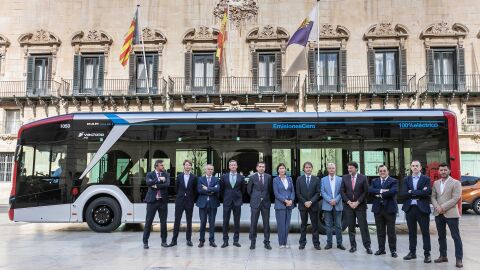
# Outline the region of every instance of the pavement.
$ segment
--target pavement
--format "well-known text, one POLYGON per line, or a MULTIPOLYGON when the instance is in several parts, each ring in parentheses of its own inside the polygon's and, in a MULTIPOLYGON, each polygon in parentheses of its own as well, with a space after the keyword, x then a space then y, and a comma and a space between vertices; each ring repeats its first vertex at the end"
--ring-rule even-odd
MULTIPOLYGON (((437 269, 455 269, 453 241, 448 235, 448 263, 438 264, 424 264, 421 235, 418 235, 419 247, 417 253, 418 259, 411 261, 405 261, 401 258, 408 253, 408 235, 404 225, 397 225, 397 250, 399 258, 392 258, 389 254, 380 256, 367 255, 361 244, 360 234, 357 228, 357 239, 358 251, 354 254, 336 249, 316 251, 311 244, 311 234, 307 238, 307 248, 302 251, 298 249, 299 233, 289 234, 290 249, 279 249, 276 232, 271 235, 272 250, 263 249, 263 233, 259 233, 256 250, 249 250, 248 233, 242 232, 240 236, 241 249, 231 245, 225 249, 219 248, 222 242, 220 231, 215 234, 218 247, 213 248, 206 245, 203 249, 198 248, 198 226, 194 227, 193 239, 194 247, 185 246, 185 233, 181 231, 177 247, 165 248, 160 247, 159 225, 155 224, 150 239, 150 250, 142 249, 142 225, 123 225, 113 233, 96 233, 91 231, 86 224, 47 224, 15 223, 8 220, 7 209, 4 205, 0 209, 0 269, 20 269, 24 270, 57 269, 143 269, 147 270, 170 269, 224 269, 228 270, 241 269, 273 269, 277 270, 290 269, 319 269, 323 270, 334 269, 437 269)), ((464 269, 480 269, 480 217, 470 211, 461 218, 461 232, 464 250, 464 269)), ((435 226, 432 222, 431 225, 432 260, 439 256, 435 226)), ((373 252, 377 250, 377 239, 374 225, 370 227, 373 252)), ((344 246, 349 249, 348 235, 343 233, 344 246)), ((172 225, 169 223, 169 241, 172 234, 172 225)), ((325 244, 325 236, 321 236, 322 249, 325 244)))

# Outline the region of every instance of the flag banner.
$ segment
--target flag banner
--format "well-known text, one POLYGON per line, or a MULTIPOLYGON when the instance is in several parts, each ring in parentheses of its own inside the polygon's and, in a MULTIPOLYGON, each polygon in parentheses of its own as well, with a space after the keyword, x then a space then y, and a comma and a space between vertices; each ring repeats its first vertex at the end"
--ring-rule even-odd
POLYGON ((308 41, 312 39, 312 38, 317 39, 318 39, 317 34, 314 35, 309 39, 311 31, 315 24, 317 20, 318 13, 318 9, 317 5, 314 6, 314 7, 307 18, 304 19, 300 26, 294 34, 293 34, 288 42, 287 47, 292 44, 297 44, 305 47, 308 41))
POLYGON ((138 6, 134 16, 134 17, 131 22, 129 29, 125 37, 123 45, 121 49, 121 53, 119 59, 121 63, 124 68, 127 64, 130 56, 130 54, 133 49, 133 45, 138 43, 139 41, 138 17, 138 6))
POLYGON ((219 60, 220 64, 222 61, 223 49, 224 43, 227 39, 227 33, 226 28, 228 20, 228 11, 226 8, 221 22, 221 26, 220 31, 217 38, 217 45, 216 56, 219 60))

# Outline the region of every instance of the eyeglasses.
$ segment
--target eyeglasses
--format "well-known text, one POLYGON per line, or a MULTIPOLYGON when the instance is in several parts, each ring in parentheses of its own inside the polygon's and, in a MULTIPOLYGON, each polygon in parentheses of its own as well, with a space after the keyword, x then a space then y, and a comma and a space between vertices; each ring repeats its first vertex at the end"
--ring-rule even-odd
POLYGON ((387 172, 387 170, 379 170, 379 172, 387 172))

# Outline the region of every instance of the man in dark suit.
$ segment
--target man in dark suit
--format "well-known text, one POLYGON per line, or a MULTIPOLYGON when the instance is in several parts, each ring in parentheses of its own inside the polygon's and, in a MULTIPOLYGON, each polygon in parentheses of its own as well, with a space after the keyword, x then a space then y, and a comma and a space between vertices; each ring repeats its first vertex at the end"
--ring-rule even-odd
POLYGON ((372 211, 374 214, 377 231, 379 249, 375 253, 375 255, 379 255, 386 254, 385 248, 386 236, 388 232, 388 242, 391 256, 395 258, 398 257, 396 250, 396 235, 395 230, 396 216, 398 209, 396 198, 396 195, 398 191, 398 180, 389 176, 388 168, 384 165, 378 166, 379 177, 372 180, 370 185, 369 192, 374 195, 372 206, 372 211))
POLYGON ((199 178, 197 184, 197 191, 199 195, 196 203, 199 210, 200 222, 200 242, 198 246, 200 248, 204 247, 205 237, 206 223, 208 217, 209 227, 209 242, 211 247, 218 247, 215 243, 214 235, 215 229, 215 221, 217 209, 220 205, 219 198, 220 184, 217 178, 213 175, 214 167, 210 163, 205 166, 206 175, 199 178))
POLYGON ((257 225, 260 214, 262 215, 264 238, 264 247, 269 250, 271 249, 269 238, 270 238, 270 223, 269 225, 270 216, 271 200, 273 197, 273 184, 271 175, 265 173, 265 162, 258 162, 256 167, 257 173, 251 175, 247 187, 247 191, 250 196, 251 217, 251 221, 249 237, 251 242, 250 249, 255 249, 257 233, 257 225))
POLYGON ((158 212, 161 226, 161 235, 162 247, 168 247, 167 240, 167 225, 168 205, 167 207, 168 199, 168 188, 170 184, 170 175, 164 171, 164 167, 163 160, 157 160, 154 165, 155 170, 146 174, 146 182, 148 189, 145 199, 146 205, 146 221, 143 236, 144 249, 149 249, 148 241, 150 234, 152 225, 156 212, 158 212))
POLYGON ((299 250, 304 250, 306 243, 306 232, 308 221, 308 217, 309 215, 312 225, 312 241, 315 249, 319 250, 321 249, 320 245, 318 227, 318 201, 320 197, 320 179, 316 176, 312 176, 313 164, 307 161, 303 164, 303 168, 305 175, 298 177, 296 183, 296 195, 298 199, 298 208, 300 212, 301 222, 301 235, 299 241, 299 250))
POLYGON ((245 178, 237 172, 237 162, 234 160, 229 160, 229 168, 230 172, 223 175, 220 181, 221 187, 221 192, 223 199, 223 243, 221 247, 224 248, 228 246, 229 236, 228 237, 230 216, 231 212, 233 212, 234 224, 234 235, 233 239, 234 241, 233 245, 240 248, 239 239, 240 225, 241 207, 243 203, 243 196, 245 189, 245 178))
POLYGON ((342 179, 341 192, 344 203, 344 211, 346 216, 351 247, 352 248, 348 251, 352 253, 357 250, 355 237, 356 221, 357 219, 359 225, 363 244, 366 250, 367 254, 372 254, 370 237, 368 229, 367 216, 366 212, 367 210, 367 205, 366 201, 368 192, 368 181, 365 175, 357 173, 358 165, 356 162, 349 162, 347 165, 349 174, 343 176, 342 179))
POLYGON ((405 212, 407 224, 409 232, 409 253, 402 259, 407 260, 416 259, 417 233, 417 223, 419 224, 422 234, 424 254, 424 263, 431 263, 431 254, 430 256, 431 246, 429 228, 429 216, 431 211, 430 206, 430 199, 432 192, 430 181, 430 178, 421 174, 422 167, 419 161, 415 160, 411 162, 411 167, 412 175, 405 177, 402 190, 402 194, 406 199, 401 209, 405 212))
POLYGON ((197 187, 196 178, 191 171, 192 167, 192 163, 190 160, 186 160, 183 162, 184 172, 179 174, 176 179, 175 185, 177 193, 175 203, 175 217, 172 241, 169 246, 176 246, 179 232, 180 224, 182 217, 184 210, 186 214, 187 228, 186 235, 187 245, 191 247, 193 244, 191 240, 192 232, 192 219, 197 187))

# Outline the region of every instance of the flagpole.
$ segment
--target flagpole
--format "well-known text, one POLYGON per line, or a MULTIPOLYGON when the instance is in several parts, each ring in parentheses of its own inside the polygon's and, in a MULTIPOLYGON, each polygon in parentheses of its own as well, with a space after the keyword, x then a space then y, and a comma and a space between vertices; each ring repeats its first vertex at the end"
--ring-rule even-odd
POLYGON ((140 14, 139 9, 140 11, 140 6, 141 5, 137 4, 137 21, 138 27, 137 31, 139 31, 142 46, 144 65, 146 81, 147 93, 151 94, 150 93, 150 89, 148 71, 148 65, 146 60, 145 45, 144 46, 143 31, 140 22, 140 14))
MULTIPOLYGON (((230 4, 227 0, 227 25, 225 25, 225 29, 224 31, 225 33, 223 47, 223 49, 224 51, 226 46, 225 46, 227 42, 224 41, 228 40, 228 36, 230 29, 230 20, 229 15, 230 10, 229 9, 230 4), (228 32, 227 30, 228 28, 228 32)), ((226 59, 225 64, 226 76, 228 79, 228 73, 229 75, 228 68, 232 66, 230 65, 229 65, 231 54, 230 56, 229 50, 226 50, 225 55, 226 53, 225 61, 226 59)))
POLYGON ((315 71, 316 76, 317 92, 319 92, 320 86, 318 80, 319 75, 318 72, 319 72, 320 60, 320 22, 319 24, 320 19, 319 4, 320 0, 317 0, 317 40, 316 39, 317 45, 317 58, 316 73, 315 71))

